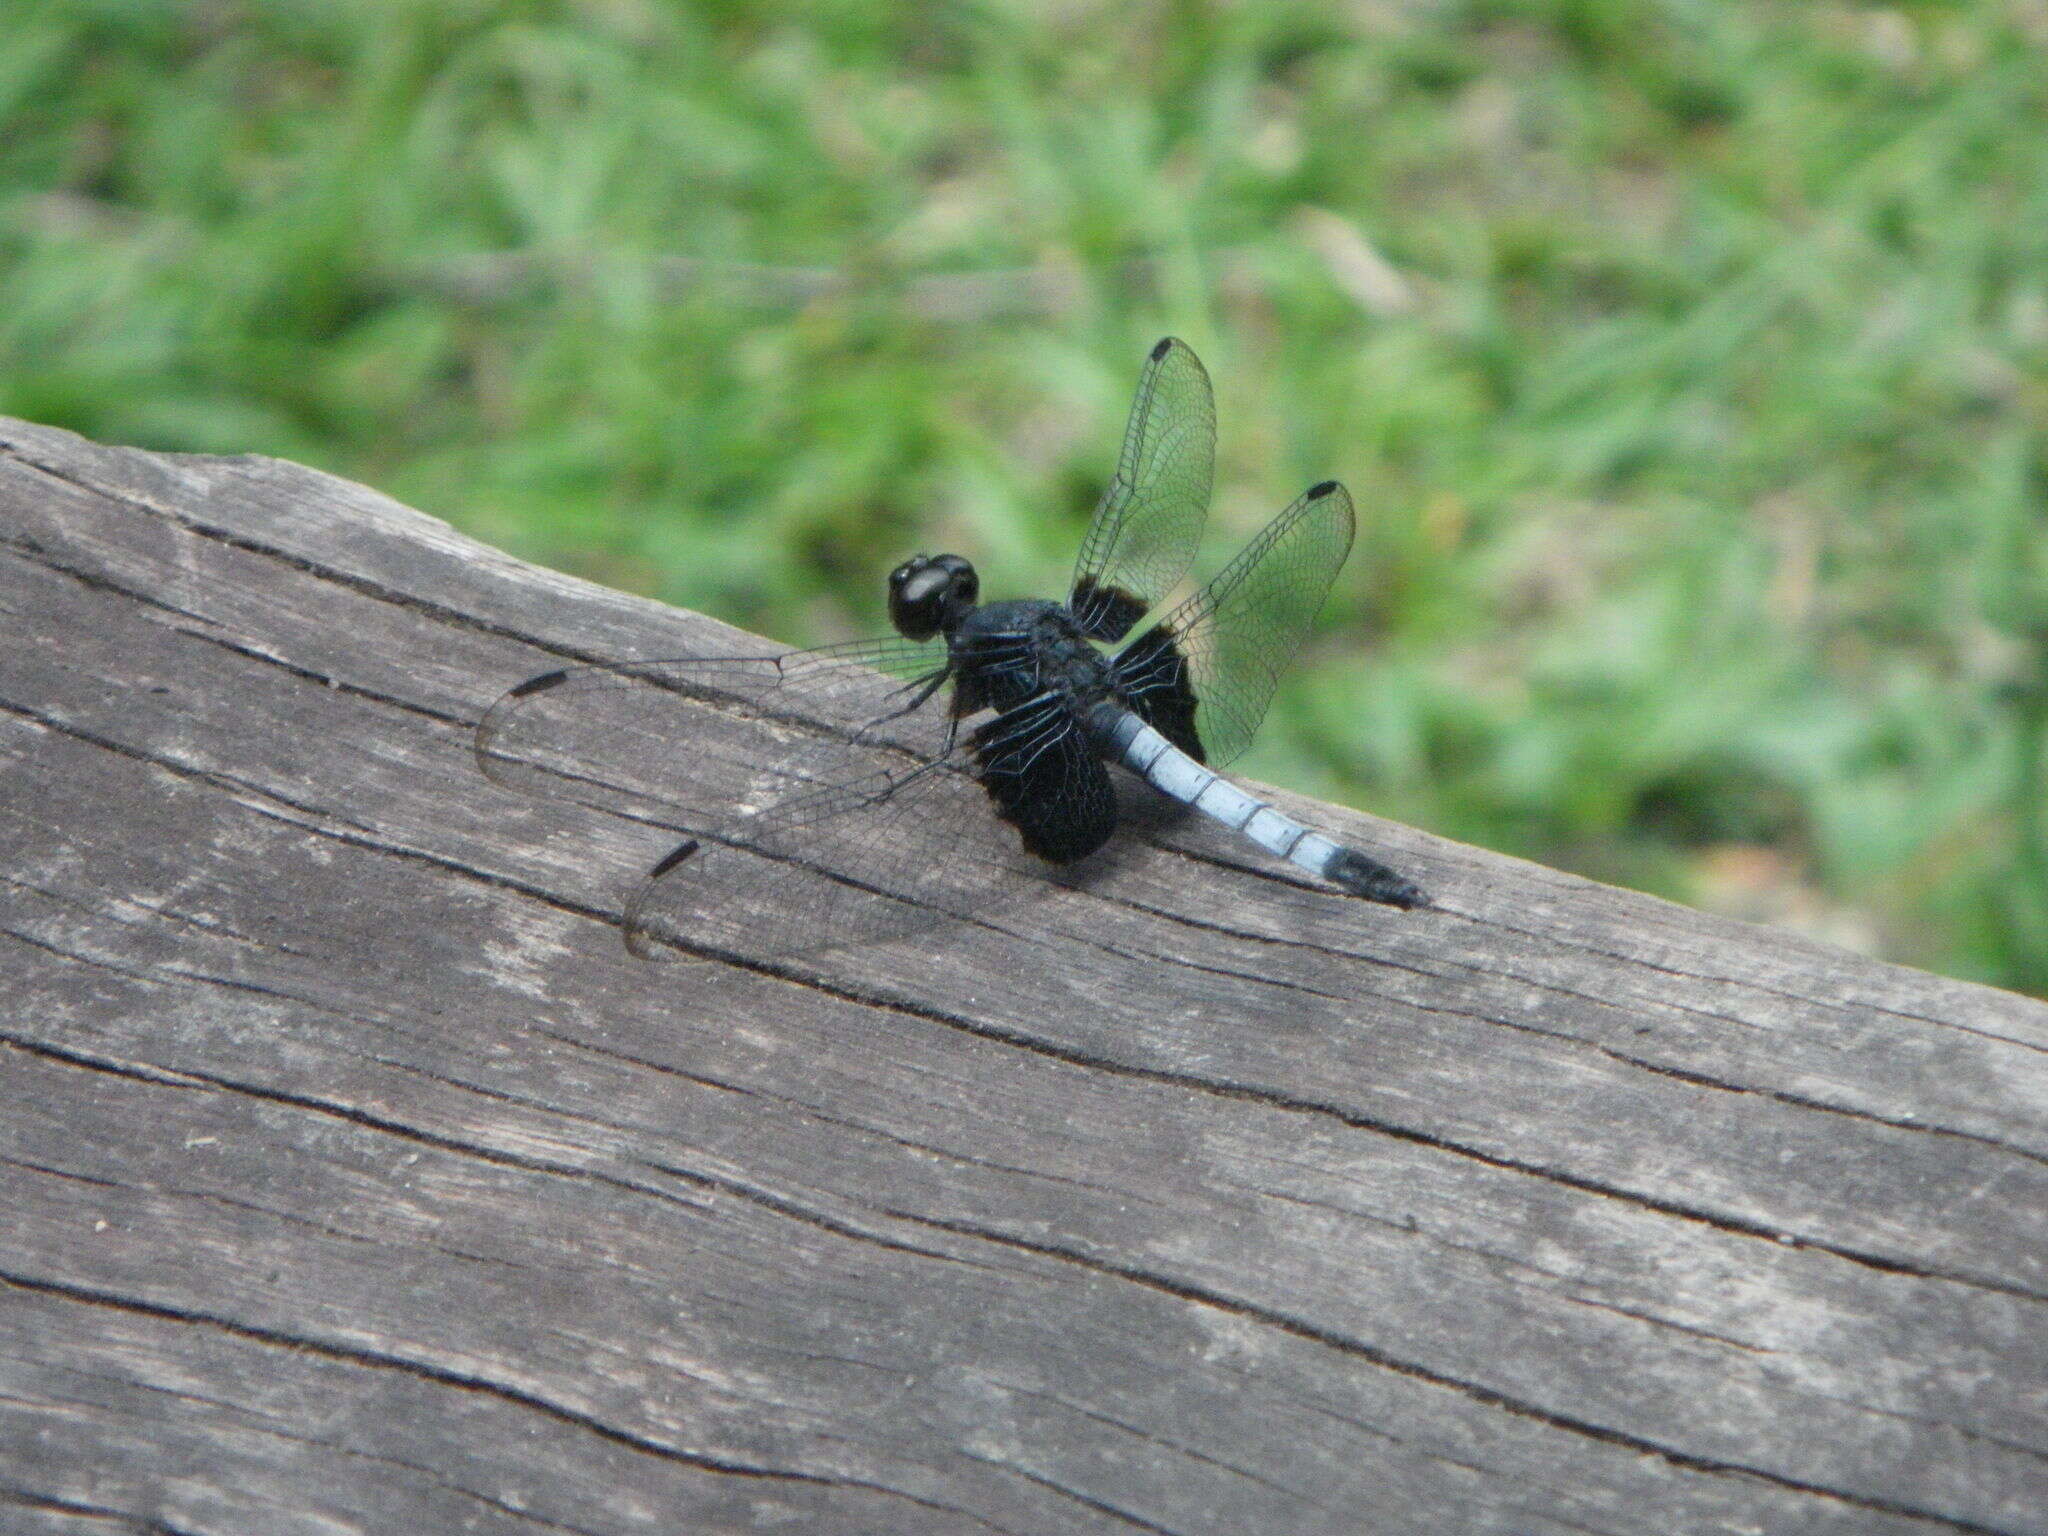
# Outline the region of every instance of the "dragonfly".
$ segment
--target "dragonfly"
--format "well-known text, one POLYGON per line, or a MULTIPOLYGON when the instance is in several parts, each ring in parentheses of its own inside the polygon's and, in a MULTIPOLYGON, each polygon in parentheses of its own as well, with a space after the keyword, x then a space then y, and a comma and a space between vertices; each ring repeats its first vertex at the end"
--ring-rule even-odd
POLYGON ((975 568, 958 554, 916 555, 888 574, 889 637, 761 655, 707 643, 698 655, 555 668, 511 687, 482 717, 474 742, 479 767, 497 783, 583 801, 682 835, 631 894, 623 922, 628 949, 644 958, 773 959, 890 938, 937 921, 979 922, 1035 891, 1083 883, 1140 795, 1170 814, 1200 813, 1335 891, 1400 910, 1428 906, 1423 889, 1384 863, 1292 818, 1218 773, 1246 748, 1354 542, 1355 512, 1345 487, 1326 479, 1298 496, 1208 583, 1146 624, 1188 573, 1208 510, 1217 438, 1213 386, 1187 344, 1168 336, 1148 353, 1116 466, 1081 548, 1067 598, 982 601, 975 568))

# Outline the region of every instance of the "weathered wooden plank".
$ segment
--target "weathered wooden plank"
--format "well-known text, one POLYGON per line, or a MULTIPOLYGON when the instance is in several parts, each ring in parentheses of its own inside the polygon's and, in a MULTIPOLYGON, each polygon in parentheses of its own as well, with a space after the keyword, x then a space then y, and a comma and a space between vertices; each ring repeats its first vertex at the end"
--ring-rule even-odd
MULTIPOLYGON (((774 973, 642 967, 618 947, 621 900, 665 834, 601 812, 521 801, 475 776, 467 730, 499 688, 549 664, 746 642, 722 627, 517 565, 367 491, 285 464, 146 456, 0 423, 0 600, 16 643, 0 661, 0 921, 16 986, 1 1029, 0 1497, 50 1528, 120 1515, 181 1529, 897 1530, 2032 1531, 2047 1529, 2048 1007, 1668 906, 1331 809, 1317 814, 1422 875, 1443 908, 1406 916, 1323 895, 1179 827, 1094 889, 1028 905, 950 949, 915 939, 774 973)), ((755 727, 706 713, 704 751, 761 752, 755 727)))

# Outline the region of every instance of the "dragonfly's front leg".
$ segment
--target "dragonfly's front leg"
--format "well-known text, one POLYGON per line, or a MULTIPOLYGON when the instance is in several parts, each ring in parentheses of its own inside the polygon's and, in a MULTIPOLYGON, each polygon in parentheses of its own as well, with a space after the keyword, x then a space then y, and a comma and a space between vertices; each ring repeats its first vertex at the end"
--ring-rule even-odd
POLYGON ((899 718, 910 713, 923 706, 952 675, 952 668, 950 664, 938 669, 922 682, 915 697, 892 715, 884 718, 899 718))
POLYGON ((873 732, 897 720, 907 717, 926 704, 953 674, 950 664, 925 677, 902 686, 915 690, 913 696, 904 704, 870 720, 860 727, 855 736, 856 740, 865 739, 873 732))

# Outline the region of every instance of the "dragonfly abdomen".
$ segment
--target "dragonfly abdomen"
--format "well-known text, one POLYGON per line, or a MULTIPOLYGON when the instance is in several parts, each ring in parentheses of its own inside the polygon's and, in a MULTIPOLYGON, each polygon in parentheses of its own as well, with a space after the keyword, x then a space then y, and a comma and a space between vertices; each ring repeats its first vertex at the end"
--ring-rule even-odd
POLYGON ((1428 904, 1420 889, 1377 861, 1299 823, 1191 758, 1131 711, 1110 706, 1102 711, 1096 722, 1114 756, 1160 791, 1243 835, 1276 856, 1365 899, 1405 908, 1428 904))

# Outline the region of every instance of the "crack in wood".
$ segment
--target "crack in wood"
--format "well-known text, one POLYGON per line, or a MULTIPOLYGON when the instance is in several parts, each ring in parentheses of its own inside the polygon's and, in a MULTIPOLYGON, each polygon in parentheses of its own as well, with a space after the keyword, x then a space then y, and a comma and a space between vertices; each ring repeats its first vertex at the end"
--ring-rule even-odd
MULTIPOLYGON (((156 905, 130 896, 109 896, 109 901, 136 908, 152 919, 212 934, 222 935, 257 949, 274 948, 215 919, 177 911, 162 905, 156 905)), ((94 904, 0 871, 0 884, 25 891, 88 917, 109 919, 122 924, 136 924, 137 920, 125 916, 110 904, 94 904)), ((0 807, 0 815, 8 814, 0 807)))
MULTIPOLYGON (((1352 1128, 1375 1132, 1681 1219, 1702 1223, 1725 1232, 1778 1243, 1790 1242, 1870 1268, 1924 1280, 1944 1281, 2039 1302, 2048 1297, 2014 1283, 1945 1266, 1919 1265, 1637 1191, 1559 1169, 1485 1151, 1424 1130, 1403 1126, 1331 1103, 1174 1070, 1121 1062, 863 988, 832 984, 779 965, 732 956, 729 963, 740 969, 859 1005, 900 1013, 1074 1065, 1120 1076, 1154 1081, 1294 1112, 1325 1117, 1352 1128)), ((623 915, 561 899, 535 887, 421 851, 281 818, 307 832, 371 851, 412 859, 613 927, 623 927, 623 915)), ((205 771, 164 764, 168 769, 206 779, 205 771)), ((140 751, 114 746, 125 755, 156 761, 140 751)), ((0 698, 0 710, 28 713, 0 698)), ((257 804, 250 807, 256 814, 273 815, 257 804)))
POLYGON ((50 731, 192 781, 223 790, 235 790, 294 809, 306 815, 324 818, 368 832, 370 828, 338 813, 295 800, 275 790, 214 769, 207 769, 175 761, 90 730, 63 719, 0 697, 0 711, 50 731))
MULTIPOLYGON (((1954 1030, 2002 1044, 2048 1054, 2048 1045, 1974 1027, 1954 1019, 1912 1012, 1864 1001, 1853 1003, 1788 991, 1751 979, 1689 971, 1636 954, 1599 947, 1567 933, 1526 929, 1436 898, 1430 907, 1481 928, 1493 928, 1519 937, 1567 948, 1627 967, 1639 967, 1681 980, 1744 989, 1811 1009, 1852 1014, 1859 1009, 1934 1027, 1954 1030)), ((1158 847, 1193 861, 1297 890, 1320 891, 1319 887, 1282 869, 1263 867, 1195 849, 1154 843, 1158 847)), ((1686 1008, 1732 1025, 1755 1027, 1733 1015, 1686 1008)), ((1330 953, 1371 960, 1379 958, 1346 950, 1323 950, 1330 953)))
POLYGON ((179 628, 177 633, 216 647, 231 654, 251 660, 328 690, 394 708, 415 716, 467 731, 473 730, 476 722, 328 675, 220 636, 179 628))
POLYGON ((1542 934, 1494 919, 1461 916, 1528 938, 1542 939, 1624 965, 1636 966, 1687 981, 1745 989, 1810 1008, 1852 1013, 1861 1010, 1962 1033, 2025 1050, 2048 1055, 2048 1046, 1948 1019, 1892 1008, 1876 1002, 1860 1001, 1850 1004, 1776 988, 1758 980, 1687 971, 1640 955, 1605 949, 1566 935, 1542 934))
POLYGON ((1096 1513, 1108 1516, 1124 1526, 1156 1536, 1184 1536, 1181 1532, 1145 1519, 1097 1497, 1083 1493, 1014 1463, 971 1450, 963 1450, 962 1454, 1009 1475, 1015 1476, 1096 1513))
MULTIPOLYGON (((126 1078, 156 1086, 203 1090, 211 1086, 196 1078, 146 1064, 125 1062, 6 1031, 0 1031, 0 1048, 13 1049, 45 1059, 88 1070, 126 1078)), ((58 958, 77 960, 71 952, 8 932, 7 937, 15 937, 58 958)))
POLYGON ((143 1515, 78 1500, 13 1484, 0 1484, 0 1501, 11 1502, 23 1508, 115 1523, 146 1536, 204 1536, 201 1532, 170 1524, 159 1517, 143 1515))
MULTIPOLYGON (((591 1527, 567 1524, 510 1503, 446 1478, 438 1468, 384 1452, 372 1451, 316 1435, 296 1431, 296 1427, 247 1404, 193 1394, 152 1382, 75 1368, 66 1374, 104 1382, 119 1389, 137 1388, 212 1409, 234 1418, 236 1432, 273 1439, 286 1445, 327 1452, 352 1461, 397 1468, 417 1475, 435 1488, 515 1518, 536 1528, 565 1532, 572 1536, 609 1536, 591 1527)), ((49 1409, 93 1415, 110 1421, 119 1418, 112 1410, 95 1403, 51 1403, 49 1409)))
POLYGON ((859 1489, 899 1498, 919 1507, 979 1519, 973 1513, 867 1479, 741 1462, 663 1443, 518 1386, 419 1359, 324 1338, 263 1327, 194 1308, 180 1307, 70 1282, 34 1276, 0 1267, 0 1283, 25 1291, 185 1325, 211 1328, 248 1342, 293 1350, 354 1366, 400 1372, 426 1382, 477 1393, 534 1412, 627 1449, 702 1470, 740 1478, 859 1489))
POLYGON ((1000 1267, 883 1236, 744 1183, 666 1162, 649 1160, 644 1165, 696 1186, 711 1190, 841 1238, 944 1263, 959 1265, 997 1275, 1005 1273, 1000 1267))
MULTIPOLYGON (((1094 1258, 1071 1248, 1036 1242, 951 1219, 877 1206, 878 1215, 1068 1262, 1221 1310, 1365 1357, 1390 1370, 1420 1378, 1552 1425, 1624 1444, 1696 1470, 1749 1473, 1792 1490, 1818 1492, 1882 1512, 1943 1521, 1959 1532, 1990 1532, 1992 1528, 1784 1478, 1751 1467, 1719 1462, 1563 1416, 1503 1394, 1385 1354, 1375 1347, 1271 1309, 1129 1266, 1094 1258)), ((717 1191, 848 1240, 1000 1273, 976 1261, 888 1238, 762 1190, 677 1165, 650 1162, 654 1170, 717 1191)), ((314 1109, 454 1152, 506 1163, 526 1171, 596 1177, 633 1192, 671 1198, 645 1186, 566 1165, 510 1156, 401 1126, 348 1109, 236 1083, 200 1077, 199 1081, 230 1092, 242 1092, 314 1109)), ((1561 1293, 1563 1298, 1746 1349, 1758 1347, 1590 1298, 1561 1293)), ((1982 1438, 1959 1426, 1945 1425, 1968 1438, 1982 1438)), ((2011 1444, 2009 1448, 2041 1456, 2030 1448, 2011 1444)))
POLYGON ((1117 1430, 1134 1438, 1156 1446, 1172 1455, 1215 1467, 1233 1476, 1272 1490, 1291 1503, 1328 1510, 1332 1507, 1297 1488, 1274 1482, 1250 1469, 1169 1438, 1151 1433, 1142 1427, 1047 1390, 1034 1388, 987 1374, 986 1379, 1006 1392, 1050 1403, 1068 1412, 1117 1430))
POLYGON ((159 597, 125 585, 106 575, 64 562, 30 538, 0 535, 0 547, 26 561, 71 579, 91 590, 105 593, 184 620, 203 624, 213 622, 201 615, 165 602, 159 597))
POLYGON ((1803 1235, 1770 1228, 1764 1224, 1616 1186, 1567 1171, 1493 1153, 1417 1128, 1404 1126, 1335 1104, 1280 1091, 1204 1077, 1199 1074, 1122 1062, 896 998, 763 969, 764 974, 855 1003, 894 1011, 1075 1065, 1113 1075, 1165 1083, 1220 1097, 1258 1103, 1270 1108, 1326 1118, 1355 1129, 1370 1131, 1648 1210, 1710 1226, 1727 1233, 1779 1243, 1789 1242, 1870 1268, 1924 1280, 1945 1281, 2044 1303, 2048 1297, 2010 1282, 1941 1267, 1917 1265, 1803 1235))
POLYGON ((1971 1536, 2015 1536, 2011 1533, 1940 1512, 1795 1479, 1757 1467, 1699 1455, 1569 1415, 1392 1355, 1374 1345, 1262 1305, 1057 1244, 1034 1242, 964 1222, 890 1210, 886 1214, 1075 1265, 1265 1325, 1365 1360, 1384 1369, 1458 1393, 1478 1403, 1561 1430, 1652 1456, 1676 1468, 1713 1475, 1751 1477, 1790 1492, 1825 1498, 1851 1508, 1920 1521, 1971 1536))

